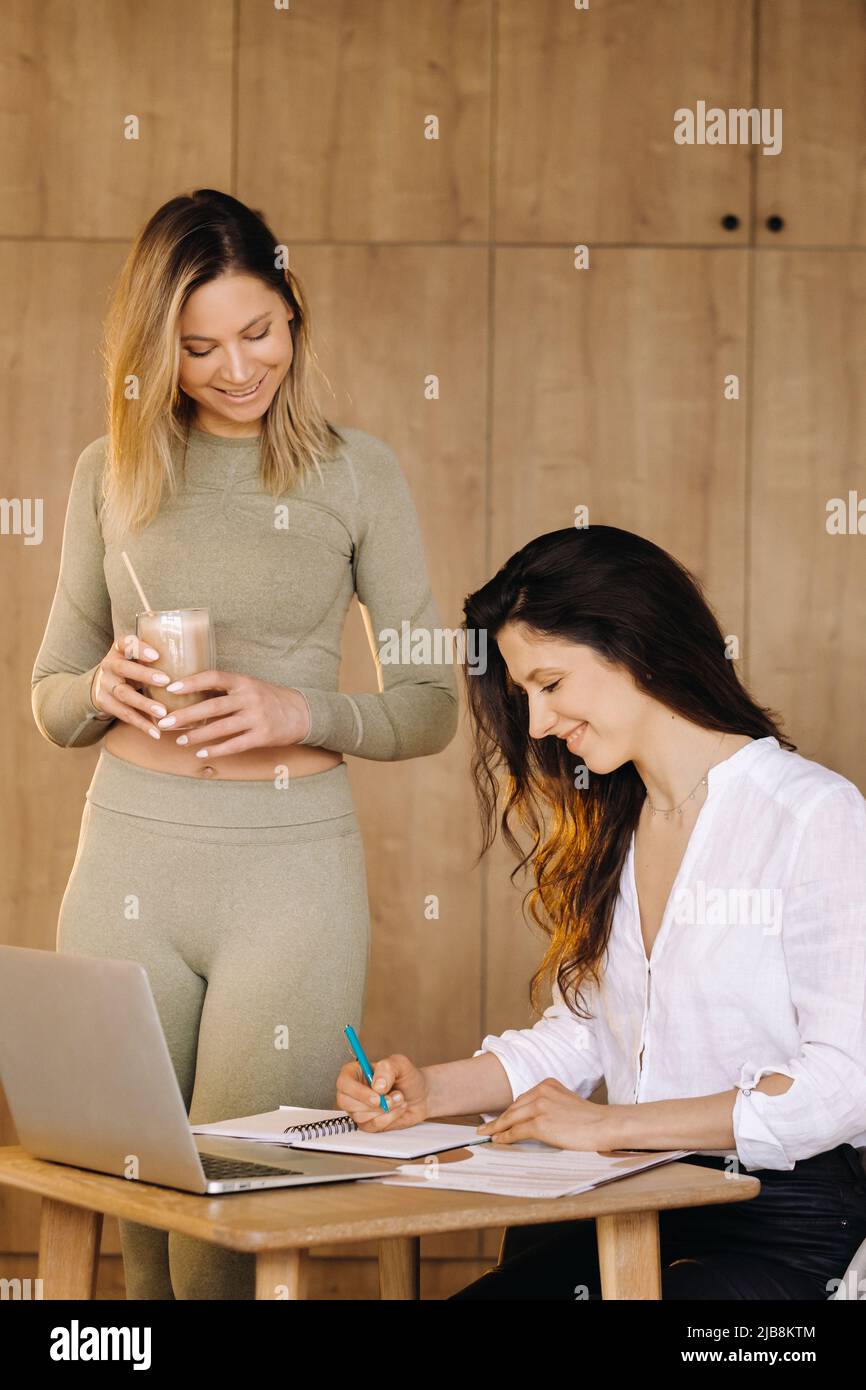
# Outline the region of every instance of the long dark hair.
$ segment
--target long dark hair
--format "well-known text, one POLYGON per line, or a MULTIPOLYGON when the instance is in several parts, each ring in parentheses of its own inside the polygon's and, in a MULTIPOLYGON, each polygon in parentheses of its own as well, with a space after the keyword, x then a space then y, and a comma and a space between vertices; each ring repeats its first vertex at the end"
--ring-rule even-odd
POLYGON ((511 874, 512 881, 531 858, 536 882, 526 896, 532 917, 551 939, 529 987, 530 1004, 536 1009, 540 984, 552 974, 572 1013, 589 1017, 578 1000, 582 983, 591 978, 597 983, 611 927, 620 877, 647 790, 631 760, 608 774, 591 774, 579 758, 588 786, 576 792, 575 758, 559 737, 530 738, 525 695, 511 680, 495 638, 506 621, 520 622, 532 635, 582 644, 630 673, 641 690, 693 723, 719 732, 776 738, 790 752, 797 747, 782 735, 774 713, 754 703, 725 653, 724 636, 697 578, 673 557, 649 540, 613 526, 561 529, 536 537, 510 558, 488 582, 464 601, 465 628, 486 636, 486 669, 477 673, 463 666, 474 744, 472 768, 483 827, 482 857, 494 840, 500 790, 505 792, 500 824, 504 840, 519 857, 522 850, 509 822, 513 819, 529 829, 534 840, 511 874))

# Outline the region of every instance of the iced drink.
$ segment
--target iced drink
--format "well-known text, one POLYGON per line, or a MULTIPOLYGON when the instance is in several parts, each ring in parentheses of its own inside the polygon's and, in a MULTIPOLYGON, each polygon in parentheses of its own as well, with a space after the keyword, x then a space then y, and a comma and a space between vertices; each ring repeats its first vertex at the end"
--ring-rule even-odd
MULTIPOLYGON (((149 645, 159 652, 159 661, 153 663, 153 667, 166 673, 171 682, 215 667, 215 649, 208 608, 191 608, 182 610, 165 610, 148 613, 141 612, 136 615, 136 634, 141 645, 149 645)), ((146 686, 150 698, 161 703, 170 713, 208 698, 213 692, 169 692, 162 686, 146 686)))

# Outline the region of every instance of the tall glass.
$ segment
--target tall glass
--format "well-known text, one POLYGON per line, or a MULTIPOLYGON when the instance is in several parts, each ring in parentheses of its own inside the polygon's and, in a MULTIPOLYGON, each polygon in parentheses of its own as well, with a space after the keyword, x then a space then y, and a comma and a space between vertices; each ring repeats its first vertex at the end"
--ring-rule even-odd
MULTIPOLYGON (((205 671, 213 670, 216 664, 215 641, 208 608, 200 607, 174 610, 160 610, 150 613, 140 612, 136 614, 136 634, 140 645, 149 645, 159 652, 159 661, 153 663, 154 668, 169 674, 170 682, 205 671)), ((207 699, 216 692, 170 692, 161 686, 146 686, 149 698, 161 703, 169 713, 207 699)))

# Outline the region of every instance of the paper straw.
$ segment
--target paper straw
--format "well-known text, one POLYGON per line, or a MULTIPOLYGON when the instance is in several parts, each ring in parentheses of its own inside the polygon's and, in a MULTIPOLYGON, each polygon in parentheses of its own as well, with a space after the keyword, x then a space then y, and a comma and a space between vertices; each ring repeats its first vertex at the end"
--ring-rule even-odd
POLYGON ((133 583, 138 593, 144 609, 148 614, 152 614, 154 611, 149 604, 145 594, 126 551, 122 551, 121 556, 127 568, 133 583))

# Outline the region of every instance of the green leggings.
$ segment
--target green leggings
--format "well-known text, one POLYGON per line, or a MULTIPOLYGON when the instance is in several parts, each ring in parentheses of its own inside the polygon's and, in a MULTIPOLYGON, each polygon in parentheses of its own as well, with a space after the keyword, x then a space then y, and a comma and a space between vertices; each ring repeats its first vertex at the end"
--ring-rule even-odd
MULTIPOLYGON (((334 1109, 336 1075, 350 1056, 343 1032, 345 1024, 361 1025, 369 961, 369 913, 363 848, 345 762, 280 787, 269 781, 207 781, 143 769, 103 749, 88 789, 76 857, 60 909, 57 950, 69 953, 134 959, 145 966, 191 1124, 275 1109, 281 1104, 334 1109)), ((254 1256, 123 1220, 120 1226, 127 1294, 130 1299, 241 1299, 254 1297, 254 1256)))

